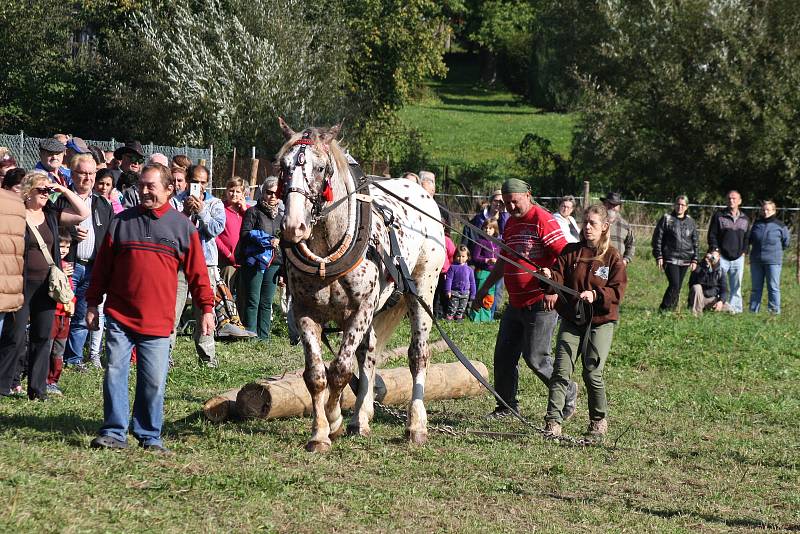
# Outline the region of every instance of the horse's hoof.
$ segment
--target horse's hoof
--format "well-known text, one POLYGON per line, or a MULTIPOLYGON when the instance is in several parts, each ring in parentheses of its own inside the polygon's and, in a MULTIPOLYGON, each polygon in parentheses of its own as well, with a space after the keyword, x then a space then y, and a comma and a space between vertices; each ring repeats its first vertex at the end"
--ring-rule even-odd
POLYGON ((368 427, 362 427, 358 425, 348 425, 347 430, 348 435, 358 436, 365 437, 369 436, 371 433, 371 429, 368 427))
POLYGON ((407 441, 411 444, 418 445, 422 445, 426 443, 428 438, 427 432, 406 430, 406 437, 407 441))
POLYGON ((307 452, 322 453, 326 453, 331 449, 331 444, 327 442, 315 441, 310 441, 305 445, 305 449, 307 452))
POLYGON ((345 429, 344 425, 340 425, 338 429, 335 431, 329 434, 329 437, 332 441, 340 437, 344 434, 345 430, 345 429))

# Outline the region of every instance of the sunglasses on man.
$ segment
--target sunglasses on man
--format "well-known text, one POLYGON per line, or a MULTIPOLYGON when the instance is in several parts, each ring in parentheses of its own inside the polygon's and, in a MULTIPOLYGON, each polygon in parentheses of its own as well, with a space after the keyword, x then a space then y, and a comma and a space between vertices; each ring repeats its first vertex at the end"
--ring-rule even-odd
POLYGON ((140 164, 144 162, 145 158, 136 154, 129 154, 128 156, 132 164, 140 164))

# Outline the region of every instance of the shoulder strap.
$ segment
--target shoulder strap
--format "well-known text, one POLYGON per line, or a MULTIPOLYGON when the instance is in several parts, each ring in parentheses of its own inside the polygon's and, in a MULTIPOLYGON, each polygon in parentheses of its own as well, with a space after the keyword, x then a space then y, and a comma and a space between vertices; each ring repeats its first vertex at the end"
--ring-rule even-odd
MULTIPOLYGON (((31 222, 26 220, 26 223, 33 234, 36 238, 39 247, 45 259, 51 267, 55 265, 52 256, 49 251, 40 233, 36 227, 31 224, 31 222)), ((47 221, 45 218, 45 224, 47 221)))

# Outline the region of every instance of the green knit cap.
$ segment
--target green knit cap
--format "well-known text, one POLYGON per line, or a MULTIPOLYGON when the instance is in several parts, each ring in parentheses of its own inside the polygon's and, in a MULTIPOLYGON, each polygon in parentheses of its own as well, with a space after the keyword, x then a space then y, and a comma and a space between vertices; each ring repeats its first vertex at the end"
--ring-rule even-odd
POLYGON ((501 190, 503 194, 518 193, 526 193, 530 191, 530 186, 525 181, 515 178, 511 178, 506 180, 502 185, 501 190))

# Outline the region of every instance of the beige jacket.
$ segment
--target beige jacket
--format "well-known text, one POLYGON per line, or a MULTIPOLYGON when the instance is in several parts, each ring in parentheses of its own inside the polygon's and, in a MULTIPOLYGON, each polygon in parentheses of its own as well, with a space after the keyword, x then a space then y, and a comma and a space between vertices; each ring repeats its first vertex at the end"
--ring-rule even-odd
POLYGON ((18 195, 8 190, 0 189, 0 313, 17 311, 23 305, 23 276, 26 221, 26 216, 24 204, 18 195))

